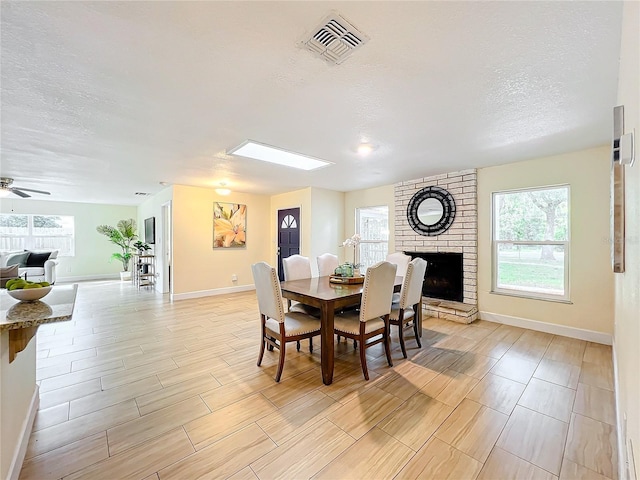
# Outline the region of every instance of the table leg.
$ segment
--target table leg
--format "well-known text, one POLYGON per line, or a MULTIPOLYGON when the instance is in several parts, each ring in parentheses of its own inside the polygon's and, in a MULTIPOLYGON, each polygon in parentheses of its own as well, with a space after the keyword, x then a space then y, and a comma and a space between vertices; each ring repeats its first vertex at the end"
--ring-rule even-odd
POLYGON ((323 383, 327 385, 331 384, 333 379, 334 363, 334 302, 324 302, 321 307, 321 364, 323 383))

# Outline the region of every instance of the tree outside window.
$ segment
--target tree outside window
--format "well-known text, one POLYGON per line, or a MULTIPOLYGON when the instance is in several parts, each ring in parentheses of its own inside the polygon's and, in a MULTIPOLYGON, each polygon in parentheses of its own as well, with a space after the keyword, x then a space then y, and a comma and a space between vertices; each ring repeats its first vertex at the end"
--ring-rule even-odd
POLYGON ((361 207, 356 209, 356 233, 360 235, 359 254, 358 258, 362 271, 380 261, 385 260, 388 252, 389 229, 388 206, 374 206, 372 207, 361 207))
POLYGON ((569 186, 543 188, 493 193, 494 226, 493 231, 493 292, 561 300, 569 300, 568 260, 569 252, 569 186))

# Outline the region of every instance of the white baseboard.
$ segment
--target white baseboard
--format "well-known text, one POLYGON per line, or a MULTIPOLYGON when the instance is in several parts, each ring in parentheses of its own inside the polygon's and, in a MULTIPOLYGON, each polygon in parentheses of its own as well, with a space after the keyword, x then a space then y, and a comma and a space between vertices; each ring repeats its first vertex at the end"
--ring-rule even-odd
POLYGON ((600 332, 544 322, 529 319, 482 311, 479 311, 479 319, 533 330, 558 335, 565 336, 582 340, 608 345, 612 345, 612 335, 600 332))
POLYGON ((100 274, 96 275, 76 276, 67 276, 65 277, 61 276, 57 276, 56 282, 77 282, 99 280, 109 280, 120 279, 119 272, 114 274, 100 274))
POLYGON ((18 480, 26 453, 31 432, 39 405, 39 386, 36 384, 29 408, 28 414, 23 423, 18 445, 15 451, 8 473, 7 480, 18 480))
POLYGON ((231 293, 235 293, 247 291, 255 290, 255 285, 251 284, 252 285, 246 285, 230 287, 227 287, 215 289, 190 292, 175 294, 171 294, 171 301, 190 299, 211 296, 222 295, 231 293))

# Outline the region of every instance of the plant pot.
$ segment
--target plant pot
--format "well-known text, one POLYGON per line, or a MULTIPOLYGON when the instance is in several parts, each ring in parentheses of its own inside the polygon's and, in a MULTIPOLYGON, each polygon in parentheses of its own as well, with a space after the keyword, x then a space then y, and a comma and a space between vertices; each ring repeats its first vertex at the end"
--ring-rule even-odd
POLYGON ((121 281, 130 281, 131 279, 131 272, 129 271, 121 271, 120 274, 121 281))

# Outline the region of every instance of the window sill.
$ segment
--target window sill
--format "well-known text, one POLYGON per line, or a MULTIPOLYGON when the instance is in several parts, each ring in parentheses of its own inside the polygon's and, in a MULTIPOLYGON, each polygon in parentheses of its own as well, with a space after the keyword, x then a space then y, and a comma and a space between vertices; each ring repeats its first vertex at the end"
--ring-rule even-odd
POLYGON ((544 296, 537 296, 533 294, 520 293, 513 291, 497 291, 493 290, 489 292, 491 294, 512 297, 522 298, 532 300, 546 301, 548 302, 568 304, 573 304, 572 300, 561 298, 556 298, 544 296))

